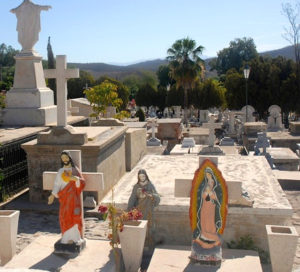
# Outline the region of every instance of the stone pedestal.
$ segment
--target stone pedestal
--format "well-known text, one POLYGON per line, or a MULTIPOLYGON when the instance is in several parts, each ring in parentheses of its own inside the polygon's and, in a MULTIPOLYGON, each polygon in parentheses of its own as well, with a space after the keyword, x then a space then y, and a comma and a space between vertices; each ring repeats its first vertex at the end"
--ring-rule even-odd
POLYGON ((22 52, 16 56, 16 65, 13 88, 6 94, 6 107, 3 111, 3 124, 13 126, 44 126, 56 122, 57 117, 56 116, 57 110, 54 104, 53 91, 46 87, 43 69, 42 66, 42 57, 35 53, 26 53, 22 52))
POLYGON ((290 122, 289 126, 290 128, 290 132, 293 134, 300 134, 300 122, 290 122))
POLYGON ((219 146, 204 146, 199 153, 199 155, 217 155, 217 156, 221 155, 225 155, 224 153, 219 146))

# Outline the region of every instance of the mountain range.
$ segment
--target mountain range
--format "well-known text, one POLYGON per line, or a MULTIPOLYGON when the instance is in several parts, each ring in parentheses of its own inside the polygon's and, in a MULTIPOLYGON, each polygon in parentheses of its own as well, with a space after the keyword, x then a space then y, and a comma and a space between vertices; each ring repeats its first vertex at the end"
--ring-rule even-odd
MULTIPOLYGON (((107 64, 103 63, 69 63, 69 66, 76 67, 80 69, 88 72, 92 74, 96 78, 106 75, 115 79, 120 80, 127 76, 131 74, 135 74, 139 75, 144 71, 149 71, 156 72, 161 64, 162 65, 167 64, 167 61, 163 59, 155 59, 153 60, 145 61, 125 66, 107 64)), ((283 48, 275 50, 267 51, 259 53, 260 55, 265 56, 269 56, 273 58, 278 56, 282 56, 289 59, 294 59, 294 50, 293 46, 288 46, 283 48)), ((212 58, 205 59, 206 67, 212 58)), ((208 77, 216 75, 217 74, 209 72, 208 77)))

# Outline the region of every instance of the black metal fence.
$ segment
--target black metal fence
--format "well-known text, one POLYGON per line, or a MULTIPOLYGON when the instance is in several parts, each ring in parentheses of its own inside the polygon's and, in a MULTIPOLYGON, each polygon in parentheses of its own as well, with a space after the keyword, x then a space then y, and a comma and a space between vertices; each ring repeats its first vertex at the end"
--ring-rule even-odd
POLYGON ((21 144, 36 139, 37 135, 32 136, 28 137, 0 146, 0 168, 4 178, 0 182, 0 202, 4 201, 6 197, 11 195, 17 193, 28 186, 28 174, 26 152, 21 148, 21 144))

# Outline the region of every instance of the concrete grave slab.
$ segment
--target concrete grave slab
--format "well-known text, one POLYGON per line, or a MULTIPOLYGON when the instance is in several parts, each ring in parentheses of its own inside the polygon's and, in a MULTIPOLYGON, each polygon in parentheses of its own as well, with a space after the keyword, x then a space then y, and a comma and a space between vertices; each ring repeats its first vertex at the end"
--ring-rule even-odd
POLYGON ((286 190, 300 190, 300 171, 286 171, 274 170, 272 171, 283 189, 286 190))
POLYGON ((155 249, 154 254, 152 258, 149 266, 147 272, 166 272, 164 271, 173 272, 183 271, 188 272, 195 272, 199 271, 206 272, 226 272, 241 271, 245 271, 245 267, 248 271, 263 272, 260 262, 258 254, 254 251, 245 250, 241 250, 223 249, 223 260, 222 264, 220 268, 205 266, 193 265, 189 263, 189 258, 191 251, 189 247, 179 246, 166 246, 164 247, 160 247, 155 249))
MULTIPOLYGON (((293 210, 277 180, 273 174, 265 157, 253 156, 227 155, 229 156, 218 156, 218 166, 225 180, 242 181, 243 187, 249 194, 254 203, 252 208, 246 207, 229 207, 227 226, 225 230, 224 237, 225 241, 237 240, 242 236, 250 233, 256 244, 262 248, 267 250, 267 237, 265 231, 265 225, 269 222, 273 222, 270 224, 287 224, 290 222, 293 210)), ((199 160, 198 156, 164 156, 146 155, 130 173, 126 173, 115 187, 114 201, 118 207, 126 209, 132 188, 137 181, 137 172, 141 169, 145 169, 151 181, 155 186, 157 191, 161 196, 161 201, 159 206, 155 210, 155 221, 157 228, 158 238, 163 242, 169 244, 175 244, 190 245, 191 233, 189 225, 189 217, 188 213, 190 202, 190 198, 186 197, 179 198, 174 196, 175 186, 175 177, 191 177, 199 166, 199 160)), ((101 203, 111 203, 111 194, 108 193, 101 203)))
POLYGON ((15 269, 19 268, 32 269, 37 269, 45 271, 79 272, 86 271, 96 271, 96 270, 108 272, 114 272, 115 267, 113 259, 113 253, 111 252, 111 248, 108 241, 94 240, 87 240, 87 245, 85 250, 81 252, 81 254, 75 258, 71 259, 63 257, 53 254, 53 244, 59 239, 60 235, 49 235, 45 236, 40 236, 36 239, 8 263, 3 267, 6 268, 15 269))
POLYGON ((270 154, 272 158, 274 163, 278 170, 287 171, 298 171, 300 160, 300 158, 289 148, 271 147, 273 148, 267 148, 267 153, 269 153, 270 154))

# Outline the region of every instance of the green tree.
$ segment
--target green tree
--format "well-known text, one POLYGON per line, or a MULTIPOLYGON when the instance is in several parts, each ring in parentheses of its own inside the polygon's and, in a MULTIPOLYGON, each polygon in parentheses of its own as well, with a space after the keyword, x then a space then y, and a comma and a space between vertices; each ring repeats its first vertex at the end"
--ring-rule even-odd
POLYGON ((224 74, 230 69, 234 68, 238 71, 243 66, 245 62, 247 62, 259 56, 258 55, 253 39, 244 37, 245 38, 239 39, 240 38, 231 41, 229 47, 222 50, 218 52, 216 62, 210 62, 210 65, 216 65, 212 68, 216 69, 219 75, 224 74))
MULTIPOLYGON (((50 41, 50 37, 48 37, 47 53, 48 61, 48 69, 55 69, 55 60, 50 41)), ((57 104, 57 97, 56 84, 56 80, 54 79, 48 79, 48 87, 53 91, 54 97, 54 104, 57 104)))
POLYGON ((117 110, 119 110, 122 104, 122 100, 118 97, 118 93, 117 92, 118 86, 112 83, 107 80, 105 80, 105 81, 98 85, 94 86, 94 87, 84 91, 84 92, 92 107, 94 113, 90 116, 96 117, 100 116, 100 115, 105 113, 108 106, 113 106, 117 108, 117 110))
POLYGON ((184 122, 187 126, 187 118, 188 96, 188 90, 192 88, 200 77, 200 73, 204 67, 204 63, 200 56, 204 50, 204 46, 196 46, 196 42, 188 38, 185 38, 180 40, 175 41, 171 48, 168 49, 167 54, 168 54, 167 59, 169 63, 171 77, 176 81, 177 88, 182 88, 184 92, 184 122))
POLYGON ((81 70, 80 71, 80 78, 77 78, 71 79, 67 81, 68 87, 68 98, 72 99, 73 98, 77 98, 84 97, 84 91, 86 87, 86 85, 87 83, 90 87, 95 85, 95 81, 92 75, 88 72, 81 70))
POLYGON ((166 87, 169 85, 173 85, 175 83, 173 79, 171 78, 170 73, 170 69, 168 65, 160 65, 156 73, 159 82, 159 86, 166 87))
POLYGON ((15 65, 15 61, 14 57, 19 51, 14 49, 13 47, 9 46, 5 45, 7 44, 2 43, 1 45, 0 43, 0 66, 5 67, 11 67, 15 65))
POLYGON ((155 100, 157 96, 157 92, 155 88, 151 85, 148 83, 144 84, 146 85, 140 86, 139 90, 136 95, 136 104, 140 106, 144 106, 149 107, 155 104, 155 100))
POLYGON ((129 88, 123 84, 121 82, 114 79, 110 78, 106 76, 101 76, 103 77, 98 78, 96 82, 97 84, 101 84, 102 82, 107 81, 117 86, 117 90, 118 96, 122 101, 121 108, 121 110, 125 110, 127 107, 127 106, 129 99, 129 88))
POLYGON ((122 82, 129 90, 129 100, 135 99, 136 93, 138 92, 140 84, 140 79, 136 74, 132 74, 130 75, 125 77, 122 81, 122 82))
POLYGON ((222 84, 216 80, 212 79, 207 79, 202 83, 198 84, 195 88, 193 93, 194 99, 193 98, 194 103, 193 104, 196 108, 203 109, 207 109, 213 107, 220 107, 225 108, 226 106, 226 99, 225 101, 226 90, 222 84))

